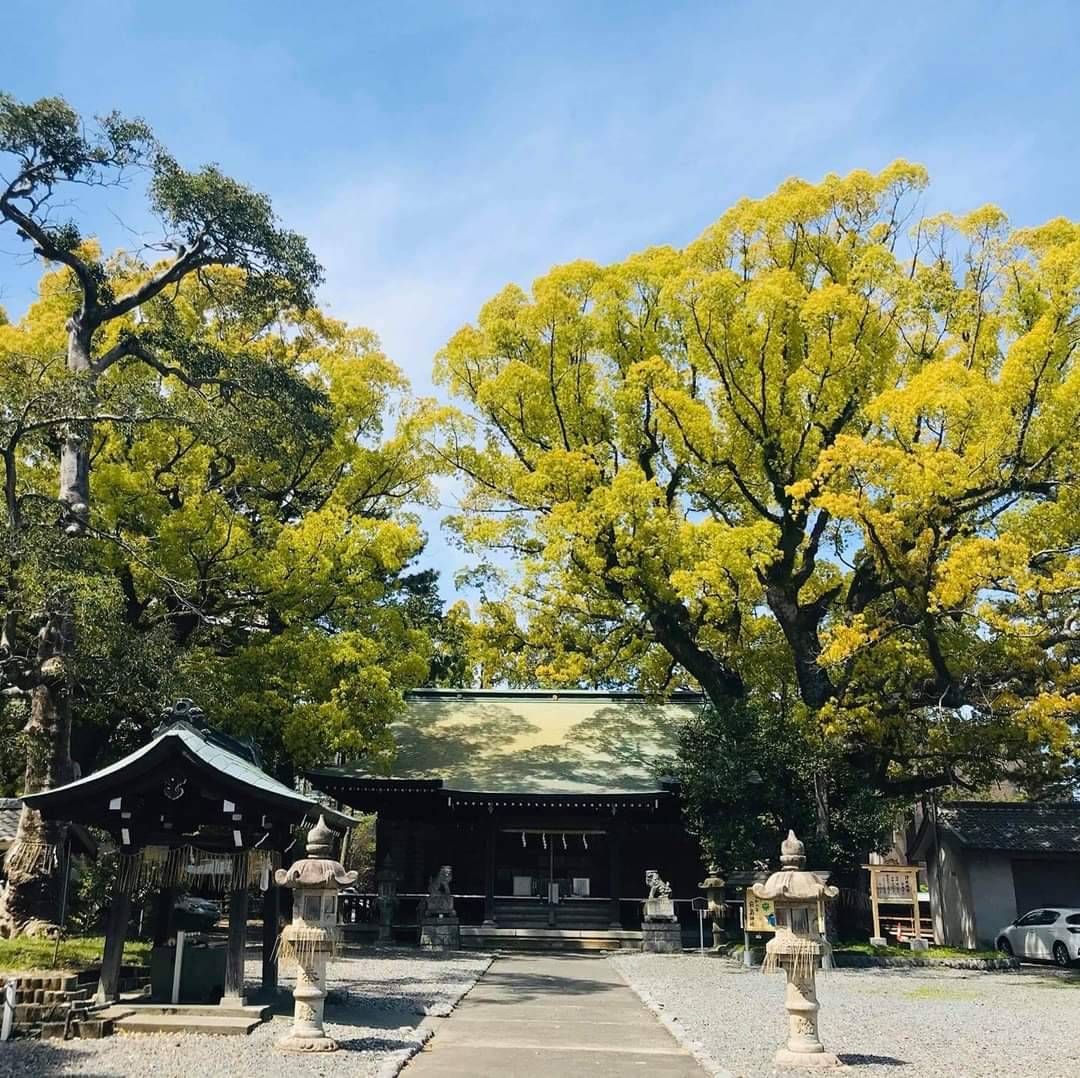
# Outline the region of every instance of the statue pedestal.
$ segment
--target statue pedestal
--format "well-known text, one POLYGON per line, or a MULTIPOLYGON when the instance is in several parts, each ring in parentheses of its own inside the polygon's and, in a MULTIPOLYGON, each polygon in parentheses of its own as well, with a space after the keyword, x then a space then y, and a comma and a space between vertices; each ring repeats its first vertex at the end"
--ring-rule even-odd
POLYGON ((420 931, 420 947, 424 949, 437 950, 460 950, 460 923, 455 913, 441 916, 435 916, 425 915, 421 922, 420 931))
POLYGON ((675 911, 673 898, 667 897, 657 897, 644 899, 644 918, 648 921, 670 921, 675 920, 675 911))
POLYGON ((648 953, 666 953, 677 954, 682 952, 682 936, 680 924, 673 919, 657 921, 645 919, 642 926, 642 951, 648 953))

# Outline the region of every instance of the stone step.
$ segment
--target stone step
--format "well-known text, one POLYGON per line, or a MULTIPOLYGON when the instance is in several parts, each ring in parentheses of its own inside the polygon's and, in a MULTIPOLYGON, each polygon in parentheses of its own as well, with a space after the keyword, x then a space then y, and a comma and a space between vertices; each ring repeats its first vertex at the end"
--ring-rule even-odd
POLYGON ((223 1006, 218 1004, 135 1002, 116 1004, 126 1014, 144 1016, 178 1015, 182 1016, 235 1018, 258 1021, 266 1020, 272 1012, 272 1007, 268 1005, 223 1006))
POLYGON ((146 1014, 138 1013, 116 1020, 114 1024, 117 1032, 130 1034, 163 1033, 194 1033, 224 1036, 246 1036, 260 1024, 260 1019, 225 1015, 179 1014, 146 1014))
POLYGON ((483 926, 463 926, 461 930, 462 947, 468 948, 542 951, 600 951, 624 949, 641 949, 642 933, 638 931, 601 929, 515 928, 483 926))
MULTIPOLYGON (((100 1039, 111 1034, 113 1030, 113 1020, 97 1016, 90 1017, 84 1015, 70 1023, 69 1032, 73 1038, 88 1039, 100 1039)), ((63 1039, 68 1028, 68 1023, 61 1021, 43 1023, 40 1036, 42 1040, 53 1039, 63 1039)))

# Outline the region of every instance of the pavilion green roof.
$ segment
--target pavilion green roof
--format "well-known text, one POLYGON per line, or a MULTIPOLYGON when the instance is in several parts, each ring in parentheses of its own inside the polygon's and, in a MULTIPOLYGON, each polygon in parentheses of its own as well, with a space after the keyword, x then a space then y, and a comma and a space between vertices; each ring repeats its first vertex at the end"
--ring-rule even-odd
POLYGON ((164 774, 169 761, 184 756, 205 773, 227 782, 235 789, 277 806, 298 821, 307 818, 316 819, 321 812, 338 827, 347 827, 354 822, 351 818, 317 802, 266 773, 250 759, 225 747, 214 731, 198 728, 184 721, 177 721, 158 731, 150 742, 117 761, 70 783, 23 797, 24 802, 54 817, 63 818, 64 811, 73 805, 99 798, 104 792, 125 793, 133 780, 164 774))
POLYGON ((392 727, 399 751, 387 778, 406 780, 441 780, 446 789, 471 792, 548 794, 571 793, 634 793, 660 791, 667 763, 675 756, 679 731, 700 709, 702 700, 698 694, 680 693, 662 701, 632 693, 572 691, 420 690, 410 694, 404 719, 392 727))

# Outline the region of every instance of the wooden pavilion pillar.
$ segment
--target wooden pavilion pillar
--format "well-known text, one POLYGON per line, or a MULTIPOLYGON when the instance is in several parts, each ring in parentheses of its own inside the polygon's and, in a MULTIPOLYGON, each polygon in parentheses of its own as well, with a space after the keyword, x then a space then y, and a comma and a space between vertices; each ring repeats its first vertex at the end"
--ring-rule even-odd
POLYGON ((492 925, 496 924, 495 898, 496 854, 497 850, 498 822, 493 812, 489 818, 485 839, 484 882, 485 889, 483 923, 487 925, 492 925))
POLYGON ((118 999, 120 974, 131 906, 130 894, 120 893, 114 895, 106 918, 104 950, 98 986, 95 997, 96 1003, 109 1003, 118 999))
POLYGON ((221 1006, 241 1006, 245 1005, 244 990, 244 966, 248 909, 247 858, 245 853, 236 871, 235 887, 229 893, 229 923, 224 992, 221 1002, 221 1006))
POLYGON ((279 933, 281 889, 272 882, 263 897, 262 962, 262 973, 261 980, 263 992, 273 995, 278 990, 278 963, 276 955, 277 940, 279 933))

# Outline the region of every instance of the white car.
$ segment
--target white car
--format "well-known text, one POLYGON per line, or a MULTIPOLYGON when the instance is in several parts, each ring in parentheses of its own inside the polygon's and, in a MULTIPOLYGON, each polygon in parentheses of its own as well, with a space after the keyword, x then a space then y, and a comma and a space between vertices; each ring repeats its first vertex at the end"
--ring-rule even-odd
POLYGON ((997 949, 1007 954, 1022 958, 1053 960, 1058 966, 1066 967, 1075 961, 1080 961, 1080 908, 1059 908, 1039 908, 1026 913, 1000 932, 996 941, 997 949))

